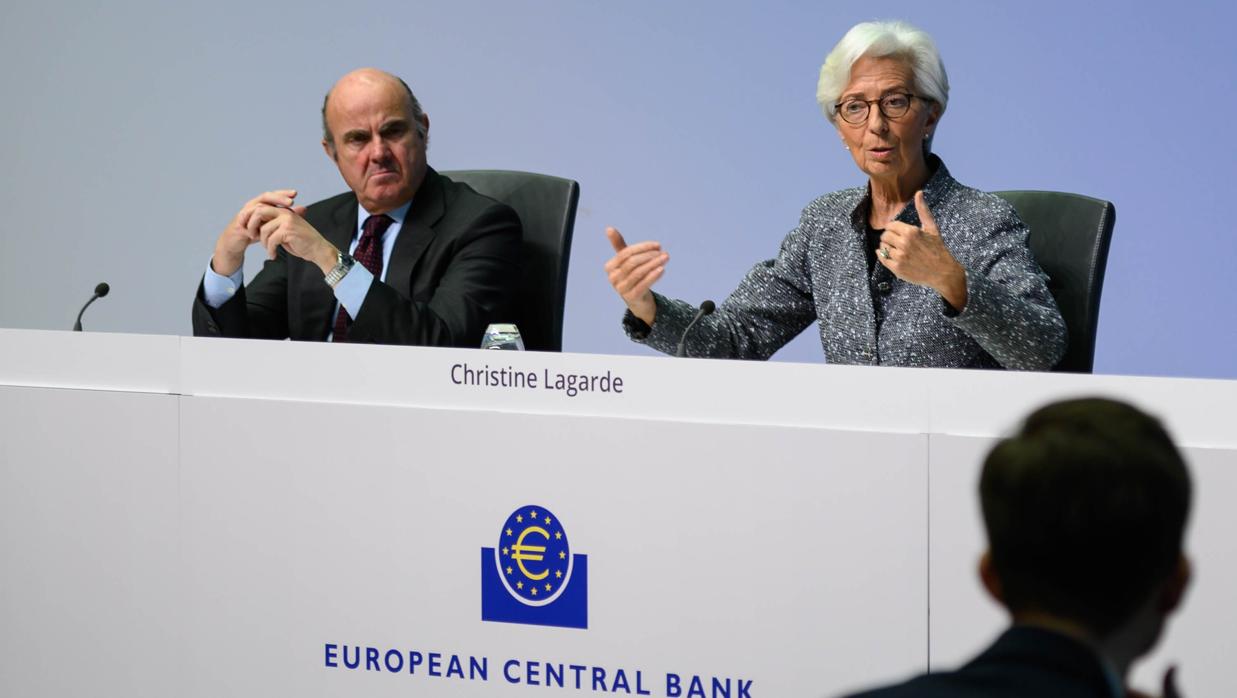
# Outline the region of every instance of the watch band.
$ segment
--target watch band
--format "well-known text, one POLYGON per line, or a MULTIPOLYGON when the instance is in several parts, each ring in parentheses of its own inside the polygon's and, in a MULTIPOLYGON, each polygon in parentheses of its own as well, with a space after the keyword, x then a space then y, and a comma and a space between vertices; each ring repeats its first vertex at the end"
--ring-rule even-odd
POLYGON ((351 256, 343 252, 337 252, 337 261, 334 267, 325 275, 324 279, 327 284, 333 288, 343 279, 355 264, 355 259, 351 256))

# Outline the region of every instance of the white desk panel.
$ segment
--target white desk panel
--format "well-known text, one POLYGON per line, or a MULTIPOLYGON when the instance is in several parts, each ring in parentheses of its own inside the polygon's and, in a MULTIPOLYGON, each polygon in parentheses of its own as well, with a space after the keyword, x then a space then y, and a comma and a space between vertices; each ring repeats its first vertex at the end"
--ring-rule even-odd
POLYGON ((182 392, 195 395, 342 402, 733 423, 821 427, 853 430, 993 436, 1008 432, 1030 409, 1053 400, 1084 395, 1101 395, 1127 399, 1162 416, 1180 442, 1199 447, 1237 447, 1237 434, 1228 415, 1237 414, 1237 381, 932 369, 910 369, 643 357, 376 346, 333 346, 328 344, 182 338, 182 392), (538 381, 531 389, 457 384, 462 365, 474 369, 511 369, 538 381), (544 386, 559 374, 622 377, 623 392, 567 394, 544 386))
POLYGON ((525 695, 529 686, 508 684, 500 669, 509 658, 641 671, 646 688, 664 696, 666 672, 754 680, 752 696, 812 696, 865 684, 876 676, 907 674, 927 667, 925 437, 809 429, 510 414, 490 412, 186 397, 182 409, 182 515, 184 538, 188 695, 246 694, 525 695), (525 503, 548 507, 563 522, 574 551, 588 555, 588 630, 480 622, 480 548, 494 546, 506 516, 525 503), (324 667, 325 642, 489 657, 490 675, 485 683, 324 667), (226 459, 212 455, 223 438, 229 445, 226 459))
POLYGON ((752 424, 772 424, 919 433, 928 431, 928 374, 912 369, 862 367, 551 353, 254 341, 211 338, 183 338, 182 392, 189 395, 415 406, 752 424), (512 369, 537 381, 535 386, 519 388, 461 384, 463 365, 473 369, 512 369), (573 397, 563 390, 546 388, 561 376, 608 376, 623 379, 622 392, 579 392, 573 397))
POLYGON ((178 389, 181 338, 173 336, 139 335, 58 331, 0 329, 0 385, 165 393, 177 393, 178 389))
POLYGON ((1229 591, 1237 585, 1227 534, 1235 525, 1237 381, 851 367, 629 357, 0 330, 0 551, 5 577, 0 589, 0 649, 7 656, 0 695, 71 695, 82 690, 168 696, 175 676, 191 677, 190 695, 254 693, 391 694, 429 686, 434 695, 474 695, 481 684, 323 667, 326 642, 493 657, 486 692, 508 692, 499 657, 593 663, 644 671, 646 689, 665 694, 664 673, 758 676, 761 695, 821 695, 896 678, 925 667, 953 665, 984 644, 1004 623, 973 577, 982 539, 974 486, 984 450, 1033 407, 1061 397, 1098 394, 1126 398, 1162 416, 1192 457, 1199 496, 1190 541, 1199 579, 1160 651, 1138 671, 1142 684, 1168 660, 1179 657, 1188 694, 1230 694, 1223 668, 1235 649, 1222 633, 1237 620, 1229 591), (479 621, 478 553, 514 506, 541 501, 569 522, 573 544, 590 555, 590 629, 585 632, 479 621), (577 375, 610 377, 609 391, 570 394, 545 383, 577 375), (523 375, 520 388, 462 382, 462 367, 523 375), (84 669, 57 672, 66 656, 84 669))
POLYGON ((1237 432, 1233 418, 1237 413, 1237 381, 1046 373, 962 370, 924 369, 924 377, 929 383, 927 390, 930 397, 930 423, 928 429, 931 433, 977 436, 999 436, 1013 431, 1019 421, 1036 407, 1060 399, 1097 396, 1126 400, 1160 417, 1180 444, 1201 447, 1237 448, 1237 432))
POLYGON ((95 391, 0 387, 0 657, 0 696, 145 696, 160 698, 179 693, 178 655, 181 642, 177 585, 178 550, 177 469, 177 397, 95 391))

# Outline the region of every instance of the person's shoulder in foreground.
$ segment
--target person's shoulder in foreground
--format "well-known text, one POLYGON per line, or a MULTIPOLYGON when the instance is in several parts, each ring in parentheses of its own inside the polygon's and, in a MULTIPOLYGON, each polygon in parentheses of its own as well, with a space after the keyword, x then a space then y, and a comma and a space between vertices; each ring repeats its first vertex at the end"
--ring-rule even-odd
MULTIPOLYGON (((1031 413, 1017 433, 999 442, 985 459, 979 489, 988 546, 980 562, 979 576, 989 595, 1008 612, 1012 625, 987 650, 957 670, 919 676, 903 683, 859 694, 867 698, 1006 696, 1114 697, 1141 695, 1126 686, 1131 665, 1154 648, 1169 618, 1179 607, 1192 572, 1182 547, 1191 499, 1191 481, 1182 456, 1159 421, 1129 404, 1098 397, 1055 402, 1031 413)), ((1176 695, 1172 670, 1165 677, 1164 696, 1176 695)))
POLYGON ((1095 697, 1116 698, 1113 684, 1091 648, 1076 639, 1047 630, 1028 626, 1009 628, 984 652, 957 670, 918 676, 902 683, 854 694, 851 698, 990 698, 999 696, 1010 698, 1085 698, 1095 697))

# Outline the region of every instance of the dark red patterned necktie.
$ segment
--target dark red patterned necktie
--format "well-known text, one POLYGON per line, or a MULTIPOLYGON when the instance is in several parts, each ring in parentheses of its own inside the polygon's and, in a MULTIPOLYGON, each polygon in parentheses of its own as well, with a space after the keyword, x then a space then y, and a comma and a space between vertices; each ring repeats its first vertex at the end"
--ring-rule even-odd
MULTIPOLYGON (((369 216, 364 223, 360 240, 352 255, 356 261, 365 267, 377 279, 381 279, 383 265, 382 260, 382 236, 395 220, 384 214, 369 216)), ((349 329, 353 320, 341 303, 334 325, 332 342, 347 342, 349 329)))

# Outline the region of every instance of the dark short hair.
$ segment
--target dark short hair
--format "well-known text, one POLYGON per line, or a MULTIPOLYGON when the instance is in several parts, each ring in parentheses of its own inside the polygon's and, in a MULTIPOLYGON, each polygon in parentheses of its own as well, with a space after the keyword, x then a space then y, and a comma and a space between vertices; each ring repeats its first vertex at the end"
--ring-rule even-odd
MULTIPOLYGON (((424 112, 418 100, 406 82, 400 77, 391 75, 403 88, 406 92, 408 97, 411 116, 414 122, 413 126, 418 134, 423 138, 427 135, 425 129, 421 122, 424 112)), ((321 112, 323 139, 331 148, 333 153, 334 145, 333 134, 330 129, 327 117, 327 108, 332 91, 328 91, 324 97, 321 112)))
POLYGON ((980 496, 993 565, 999 577, 1005 603, 1011 611, 1039 611, 1071 619, 1103 636, 1131 617, 1174 570, 1180 556, 1191 496, 1191 484, 1184 460, 1160 421, 1128 404, 1100 397, 1051 403, 1028 416, 1018 433, 1001 441, 987 456, 980 482, 980 496))

